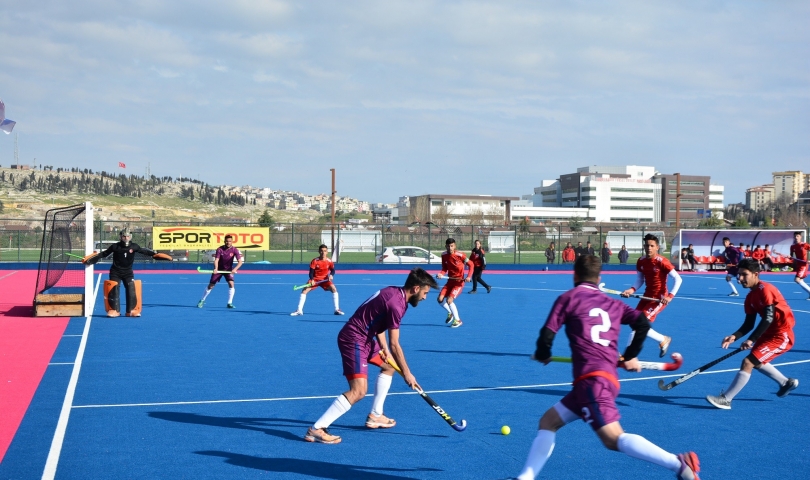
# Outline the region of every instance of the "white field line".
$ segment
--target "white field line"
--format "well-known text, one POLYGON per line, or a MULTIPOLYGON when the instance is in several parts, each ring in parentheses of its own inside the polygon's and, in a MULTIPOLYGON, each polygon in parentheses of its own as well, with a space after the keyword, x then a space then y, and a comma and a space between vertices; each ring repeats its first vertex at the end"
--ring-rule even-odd
MULTIPOLYGON (((93 312, 91 311, 86 317, 86 321, 81 341, 77 353, 69 383, 52 442, 42 476, 42 480, 50 480, 54 479, 56 472, 70 414, 80 371, 89 333, 93 312)), ((98 291, 102 275, 99 273, 93 296, 93 300, 91 304, 95 305, 98 291)))
POLYGON ((13 271, 7 274, 2 277, 0 277, 0 280, 4 279, 8 277, 17 273, 19 272, 17 271, 13 271))
MULTIPOLYGON (((182 405, 220 404, 286 401, 293 401, 323 399, 334 399, 335 394, 318 396, 265 398, 247 399, 190 401, 120 404, 77 405, 72 407, 76 409, 84 408, 144 407, 182 405)), ((495 387, 483 387, 459 389, 438 390, 424 391, 429 394, 444 393, 457 393, 502 390, 554 387, 572 385, 571 382, 558 383, 526 385, 495 387)), ((637 378, 619 379, 622 382, 653 380, 683 376, 683 373, 675 374, 660 375, 637 378)), ((799 364, 810 363, 810 359, 774 364, 774 366, 785 366, 799 364)), ((700 375, 734 372, 740 368, 701 372, 700 375)), ((418 392, 394 392, 387 395, 416 395, 418 392)), ((374 397, 370 393, 367 397, 374 397)))

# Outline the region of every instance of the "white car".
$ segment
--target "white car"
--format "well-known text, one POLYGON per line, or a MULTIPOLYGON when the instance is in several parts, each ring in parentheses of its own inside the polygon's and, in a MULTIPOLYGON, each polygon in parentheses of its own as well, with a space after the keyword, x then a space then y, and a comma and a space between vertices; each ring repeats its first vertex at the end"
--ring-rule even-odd
POLYGON ((381 263, 427 263, 441 265, 441 258, 420 247, 410 246, 394 246, 392 247, 386 247, 381 254, 376 256, 376 262, 381 263))

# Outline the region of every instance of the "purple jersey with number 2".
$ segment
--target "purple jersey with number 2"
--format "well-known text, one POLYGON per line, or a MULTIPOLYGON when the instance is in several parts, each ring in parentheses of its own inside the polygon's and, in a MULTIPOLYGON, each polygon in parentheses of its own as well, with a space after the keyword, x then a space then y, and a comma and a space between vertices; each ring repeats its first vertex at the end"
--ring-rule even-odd
POLYGON ((642 313, 619 300, 608 297, 593 284, 581 283, 556 299, 544 326, 557 334, 563 324, 571 347, 574 380, 594 371, 608 372, 617 378, 617 364, 619 353, 617 345, 621 324, 634 324, 642 313))

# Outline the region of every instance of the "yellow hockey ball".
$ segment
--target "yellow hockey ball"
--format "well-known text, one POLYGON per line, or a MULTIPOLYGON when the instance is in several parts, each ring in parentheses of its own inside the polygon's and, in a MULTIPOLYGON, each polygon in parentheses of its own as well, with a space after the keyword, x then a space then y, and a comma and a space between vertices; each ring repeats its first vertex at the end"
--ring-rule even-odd
POLYGON ((510 427, 506 425, 505 425, 501 427, 501 433, 504 435, 509 435, 511 431, 510 427))

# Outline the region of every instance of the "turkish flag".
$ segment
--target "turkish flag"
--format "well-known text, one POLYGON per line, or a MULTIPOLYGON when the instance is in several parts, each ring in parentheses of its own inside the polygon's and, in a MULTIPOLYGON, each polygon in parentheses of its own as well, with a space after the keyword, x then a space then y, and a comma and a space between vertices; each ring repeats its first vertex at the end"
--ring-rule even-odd
POLYGON ((122 168, 126 168, 126 167, 125 163, 121 162, 118 162, 118 167, 122 168))

